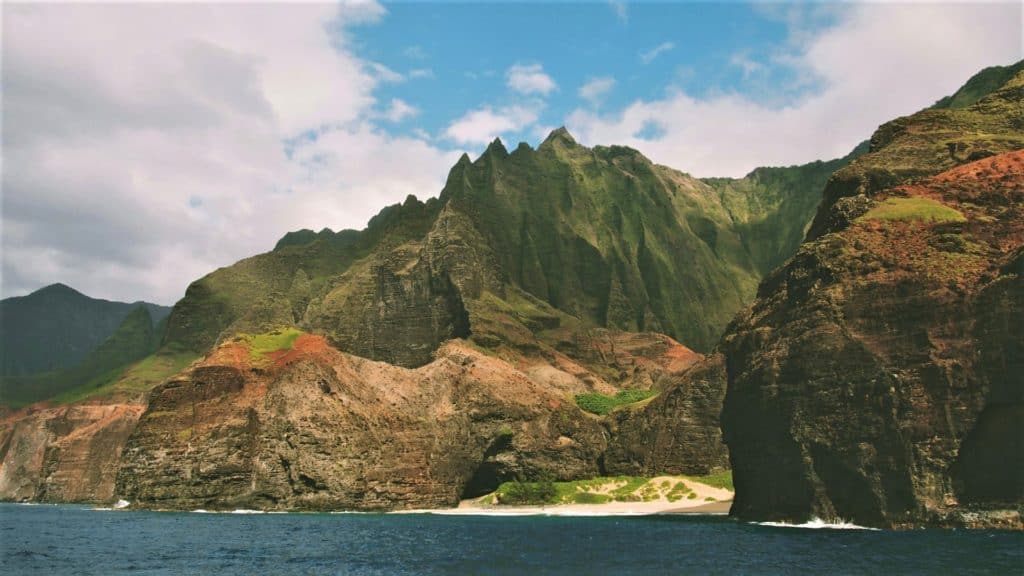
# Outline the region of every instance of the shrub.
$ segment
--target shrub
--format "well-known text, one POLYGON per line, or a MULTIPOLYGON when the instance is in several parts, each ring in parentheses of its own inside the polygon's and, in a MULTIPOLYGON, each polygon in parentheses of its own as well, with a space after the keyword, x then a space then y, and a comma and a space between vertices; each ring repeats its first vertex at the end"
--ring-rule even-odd
POLYGON ((575 396, 575 400, 578 407, 583 410, 598 415, 604 415, 621 406, 645 400, 656 395, 656 391, 651 390, 631 389, 619 391, 615 396, 610 396, 598 393, 591 393, 579 394, 575 396))
POLYGON ((500 504, 545 504, 555 502, 557 493, 553 476, 549 473, 543 472, 538 475, 536 482, 518 480, 502 484, 497 491, 497 499, 500 504))
POLYGON ((610 497, 604 494, 600 494, 587 492, 580 492, 573 495, 573 502, 580 504, 603 504, 612 501, 610 497))

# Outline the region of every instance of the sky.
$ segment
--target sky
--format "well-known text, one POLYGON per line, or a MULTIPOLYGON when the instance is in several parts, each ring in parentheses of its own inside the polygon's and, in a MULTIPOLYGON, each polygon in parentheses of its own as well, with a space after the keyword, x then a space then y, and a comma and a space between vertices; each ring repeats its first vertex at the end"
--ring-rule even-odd
POLYGON ((360 228, 380 209, 413 194, 422 199, 439 194, 449 169, 464 151, 475 157, 497 136, 512 147, 522 140, 535 147, 552 129, 565 125, 581 144, 630 145, 656 161, 698 176, 741 176, 758 166, 795 164, 843 156, 884 122, 930 105, 986 66, 1012 63, 1024 57, 1024 18, 1020 2, 892 3, 587 2, 363 3, 220 3, 4 4, 2 10, 2 189, 0 296, 18 296, 59 281, 94 297, 173 304, 189 283, 215 269, 269 249, 289 230, 360 228))

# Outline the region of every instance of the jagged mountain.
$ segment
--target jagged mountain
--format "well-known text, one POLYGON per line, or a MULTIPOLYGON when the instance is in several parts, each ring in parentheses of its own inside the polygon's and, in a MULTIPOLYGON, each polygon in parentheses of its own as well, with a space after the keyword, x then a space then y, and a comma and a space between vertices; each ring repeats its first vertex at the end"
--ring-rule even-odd
MULTIPOLYGON (((163 351, 129 369, 103 392, 115 408, 108 450, 123 454, 117 480, 95 485, 98 499, 119 495, 147 507, 388 508, 448 505, 495 488, 500 481, 550 472, 566 480, 609 472, 664 469, 682 473, 706 473, 728 464, 717 417, 721 389, 671 395, 673 407, 692 416, 686 430, 659 443, 672 449, 659 461, 637 455, 637 427, 612 426, 578 408, 570 398, 579 393, 613 393, 627 388, 664 389, 700 357, 658 330, 691 333, 707 342, 749 295, 767 259, 784 260, 788 239, 771 243, 763 236, 773 218, 786 219, 786 235, 801 234, 813 214, 814 183, 784 194, 780 186, 806 179, 823 184, 825 163, 755 173, 745 179, 705 182, 651 163, 631 148, 585 148, 560 129, 535 150, 523 145, 510 154, 496 141, 475 163, 464 157, 453 169, 439 198, 421 202, 413 198, 384 210, 362 231, 302 231, 285 236, 273 250, 217 271, 192 284, 170 316, 163 351), (207 356, 152 392, 142 413, 135 394, 151 376, 198 355, 207 356)), ((37 450, 68 451, 67 462, 90 461, 92 447, 33 432, 66 413, 58 409, 7 429, 8 463, 31 462, 37 450)), ((0 492, 14 498, 59 498, 82 491, 45 478, 0 472, 0 492)), ((101 474, 90 468, 73 471, 56 462, 49 474, 101 474)), ((89 411, 76 418, 107 418, 89 411)))
POLYGON ((387 207, 363 231, 300 231, 284 236, 275 248, 195 281, 170 316, 163 349, 127 370, 112 388, 150 395, 111 395, 105 411, 82 405, 10 416, 0 429, 0 498, 130 500, 137 506, 167 508, 386 509, 452 505, 512 478, 580 478, 601 474, 703 473, 735 465, 739 515, 792 519, 836 515, 876 524, 925 521, 936 494, 988 507, 997 498, 1015 498, 1016 472, 994 479, 984 467, 1015 458, 1015 445, 1000 438, 1019 433, 1017 383, 1006 374, 1020 359, 1020 156, 1002 152, 1024 147, 1017 83, 966 108, 928 111, 880 127, 866 156, 860 146, 848 158, 798 167, 756 170, 743 179, 696 179, 650 162, 628 147, 582 147, 560 129, 535 150, 523 144, 510 153, 497 141, 476 161, 460 158, 439 198, 387 207), (582 392, 610 394, 629 388, 651 389, 661 394, 599 417, 582 411, 572 400, 582 392), (709 346, 767 269, 786 262, 762 282, 758 300, 731 323, 717 350, 703 358, 659 330, 709 346), (951 428, 970 435, 950 465, 951 428), (723 446, 719 415, 723 418, 731 453, 723 446), (152 376, 178 372, 153 388, 152 376))
POLYGON ((126 303, 91 298, 63 284, 58 283, 40 289, 26 296, 7 298, 0 302, 0 377, 23 376, 54 371, 75 366, 113 334, 133 309, 140 306, 145 307, 156 324, 171 312, 169 307, 144 302, 126 303))
POLYGON ((655 165, 634 150, 622 147, 582 147, 560 128, 535 150, 523 144, 510 154, 498 140, 475 162, 464 156, 452 170, 439 198, 421 202, 412 197, 379 213, 364 231, 301 231, 284 236, 272 252, 248 259, 194 282, 170 318, 168 339, 200 352, 229 335, 292 325, 324 334, 342 350, 411 367, 429 362, 431 352, 445 339, 479 334, 483 339, 503 335, 474 328, 474 314, 482 324, 491 295, 504 302, 509 287, 538 306, 550 307, 589 325, 631 331, 661 331, 700 351, 710 347, 733 314, 750 299, 761 274, 791 255, 811 218, 827 175, 853 157, 782 169, 759 169, 746 178, 698 180, 663 166, 655 165), (463 285, 454 279, 465 272, 473 272, 463 285), (409 291, 408 281, 420 282, 409 291))

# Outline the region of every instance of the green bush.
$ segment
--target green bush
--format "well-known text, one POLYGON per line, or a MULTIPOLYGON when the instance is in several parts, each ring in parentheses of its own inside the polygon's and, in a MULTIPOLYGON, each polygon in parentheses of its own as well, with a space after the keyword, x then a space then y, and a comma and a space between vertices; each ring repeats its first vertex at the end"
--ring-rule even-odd
POLYGON ((612 501, 610 497, 604 494, 585 492, 580 492, 573 495, 573 501, 578 504, 603 504, 612 501))
POLYGON ((583 410, 598 415, 606 415, 617 407, 645 400, 656 395, 656 391, 650 390, 632 389, 629 389, 618 392, 615 396, 610 396, 598 393, 591 393, 579 394, 575 396, 575 400, 578 407, 583 410))
POLYGON ((731 469, 726 471, 704 476, 687 476, 688 479, 696 481, 712 487, 726 489, 732 491, 736 490, 734 488, 731 469))
POLYGON ((543 472, 537 476, 537 481, 524 481, 518 480, 502 484, 497 491, 497 499, 500 504, 513 504, 530 505, 555 503, 557 494, 554 479, 550 473, 543 472))

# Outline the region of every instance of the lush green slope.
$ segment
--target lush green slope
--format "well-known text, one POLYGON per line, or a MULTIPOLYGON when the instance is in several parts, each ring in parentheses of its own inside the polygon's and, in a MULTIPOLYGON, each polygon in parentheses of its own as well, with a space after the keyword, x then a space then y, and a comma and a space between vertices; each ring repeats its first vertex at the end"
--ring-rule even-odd
POLYGON ((1019 72, 1024 70, 1024 60, 1011 65, 987 67, 972 77, 956 92, 937 101, 932 109, 952 109, 965 108, 975 103, 985 96, 995 91, 1008 82, 1019 72))
POLYGON ((825 162, 820 161, 798 166, 757 168, 741 179, 723 178, 707 178, 703 180, 717 190, 724 205, 734 221, 745 248, 750 254, 760 275, 765 275, 794 254, 803 240, 809 224, 808 214, 814 213, 822 198, 822 191, 832 174, 868 150, 868 141, 859 145, 846 157, 825 162))
POLYGON ((0 389, 0 404, 20 405, 52 397, 80 387, 97 387, 116 377, 129 365, 153 353, 159 344, 159 333, 146 306, 140 305, 132 309, 112 335, 91 352, 77 365, 61 370, 40 374, 5 378, 0 389))
POLYGON ((733 314, 751 299, 762 273, 791 255, 814 211, 827 175, 849 158, 799 167, 757 170, 745 179, 700 180, 650 161, 626 147, 582 147, 560 128, 535 150, 524 144, 510 154, 498 140, 475 162, 464 156, 452 169, 440 197, 423 203, 412 197, 379 213, 364 231, 299 231, 284 236, 273 251, 244 260, 194 282, 169 318, 168 341, 199 353, 228 334, 294 326, 325 334, 340 348, 365 356, 407 365, 424 364, 437 344, 446 338, 474 334, 487 343, 516 339, 515 328, 499 319, 510 309, 529 308, 521 316, 551 327, 573 318, 588 325, 665 333, 698 350, 709 349, 733 314))
POLYGON ((157 323, 167 316, 171 308, 142 302, 124 303, 91 298, 63 284, 53 284, 24 297, 7 298, 0 302, 0 377, 30 375, 68 368, 76 365, 114 333, 133 309, 144 306, 157 323))

